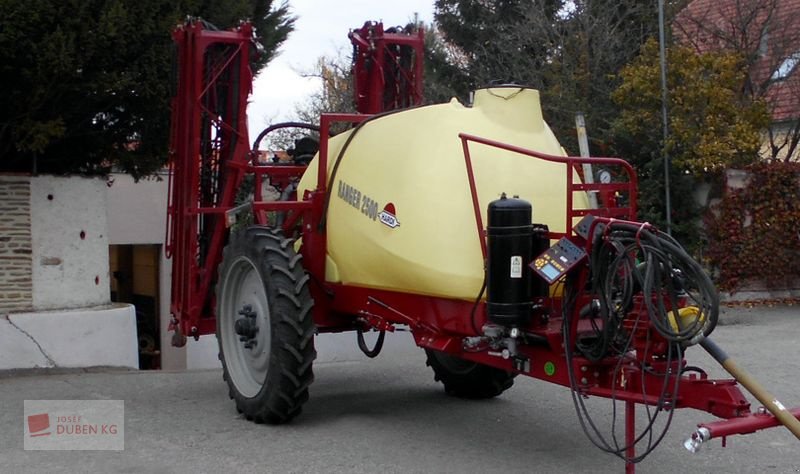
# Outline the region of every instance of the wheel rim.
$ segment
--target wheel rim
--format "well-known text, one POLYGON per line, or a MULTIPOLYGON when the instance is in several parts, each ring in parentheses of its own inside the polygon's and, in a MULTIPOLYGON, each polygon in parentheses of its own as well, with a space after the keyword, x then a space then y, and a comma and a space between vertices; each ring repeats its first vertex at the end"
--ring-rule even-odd
POLYGON ((260 392, 266 380, 270 359, 271 332, 269 306, 263 280, 254 263, 245 256, 236 259, 229 267, 223 278, 219 306, 220 310, 217 315, 223 356, 230 380, 241 395, 248 398, 254 398, 260 392))

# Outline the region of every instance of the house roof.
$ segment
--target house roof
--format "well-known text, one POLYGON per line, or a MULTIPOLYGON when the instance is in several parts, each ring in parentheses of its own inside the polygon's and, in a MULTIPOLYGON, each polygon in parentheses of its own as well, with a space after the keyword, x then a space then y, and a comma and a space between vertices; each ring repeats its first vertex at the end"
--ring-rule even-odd
POLYGON ((735 51, 745 54, 752 64, 749 75, 755 96, 765 99, 771 110, 773 121, 779 122, 800 118, 800 26, 800 0, 693 0, 678 14, 673 24, 673 33, 676 41, 694 47, 698 52, 723 51, 735 51))

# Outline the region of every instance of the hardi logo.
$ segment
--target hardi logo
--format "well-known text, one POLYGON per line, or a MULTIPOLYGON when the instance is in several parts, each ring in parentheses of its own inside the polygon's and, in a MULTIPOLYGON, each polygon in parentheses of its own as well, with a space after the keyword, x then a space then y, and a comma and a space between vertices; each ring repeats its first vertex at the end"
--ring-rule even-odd
POLYGON ((124 450, 124 400, 25 400, 23 418, 24 429, 23 436, 23 445, 25 450, 124 450))
POLYGON ((395 207, 393 203, 387 203, 383 210, 379 215, 380 222, 387 226, 391 228, 395 228, 400 226, 399 220, 397 219, 395 207))
POLYGON ((49 430, 50 428, 50 421, 48 413, 32 415, 27 417, 29 436, 34 437, 47 436, 51 434, 49 430))

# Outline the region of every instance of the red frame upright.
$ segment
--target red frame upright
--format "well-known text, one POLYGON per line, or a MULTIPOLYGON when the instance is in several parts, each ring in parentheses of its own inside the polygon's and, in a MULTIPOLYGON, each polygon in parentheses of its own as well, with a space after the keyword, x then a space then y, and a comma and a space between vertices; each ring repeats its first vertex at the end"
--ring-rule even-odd
POLYGON ((242 179, 243 167, 247 165, 249 153, 246 106, 252 83, 250 60, 253 37, 252 25, 244 22, 233 31, 219 31, 198 20, 186 22, 172 33, 177 49, 178 80, 176 94, 172 101, 171 162, 165 255, 173 259, 171 312, 173 316, 171 328, 176 331, 172 344, 183 345, 187 335, 198 337, 215 331, 213 288, 226 237, 224 211, 233 201, 242 179))
POLYGON ((359 113, 372 114, 419 105, 423 103, 423 80, 424 31, 420 26, 412 33, 385 32, 382 22, 367 22, 360 28, 350 32, 349 37, 353 46, 353 60, 354 94, 356 109, 359 113), (386 78, 392 72, 394 83, 388 84, 386 78), (403 52, 413 53, 404 57, 403 52), (411 64, 404 63, 404 60, 411 60, 411 64))

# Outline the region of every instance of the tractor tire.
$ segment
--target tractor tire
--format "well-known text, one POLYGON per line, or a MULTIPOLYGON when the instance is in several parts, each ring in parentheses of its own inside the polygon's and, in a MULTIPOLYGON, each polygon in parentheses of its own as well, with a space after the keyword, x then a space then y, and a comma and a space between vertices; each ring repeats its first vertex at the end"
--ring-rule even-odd
POLYGON ((281 230, 255 226, 232 234, 224 251, 217 282, 217 335, 224 379, 237 409, 246 419, 259 423, 278 424, 288 422, 300 413, 303 405, 308 399, 308 388, 313 380, 312 363, 316 356, 314 341, 315 328, 312 318, 313 301, 308 288, 308 277, 303 268, 300 255, 295 254, 291 240, 284 238, 281 230))
POLYGON ((508 372, 471 361, 466 360, 437 351, 426 349, 427 365, 433 369, 435 380, 443 383, 445 391, 448 395, 469 399, 486 399, 498 396, 513 385, 516 374, 508 372))

